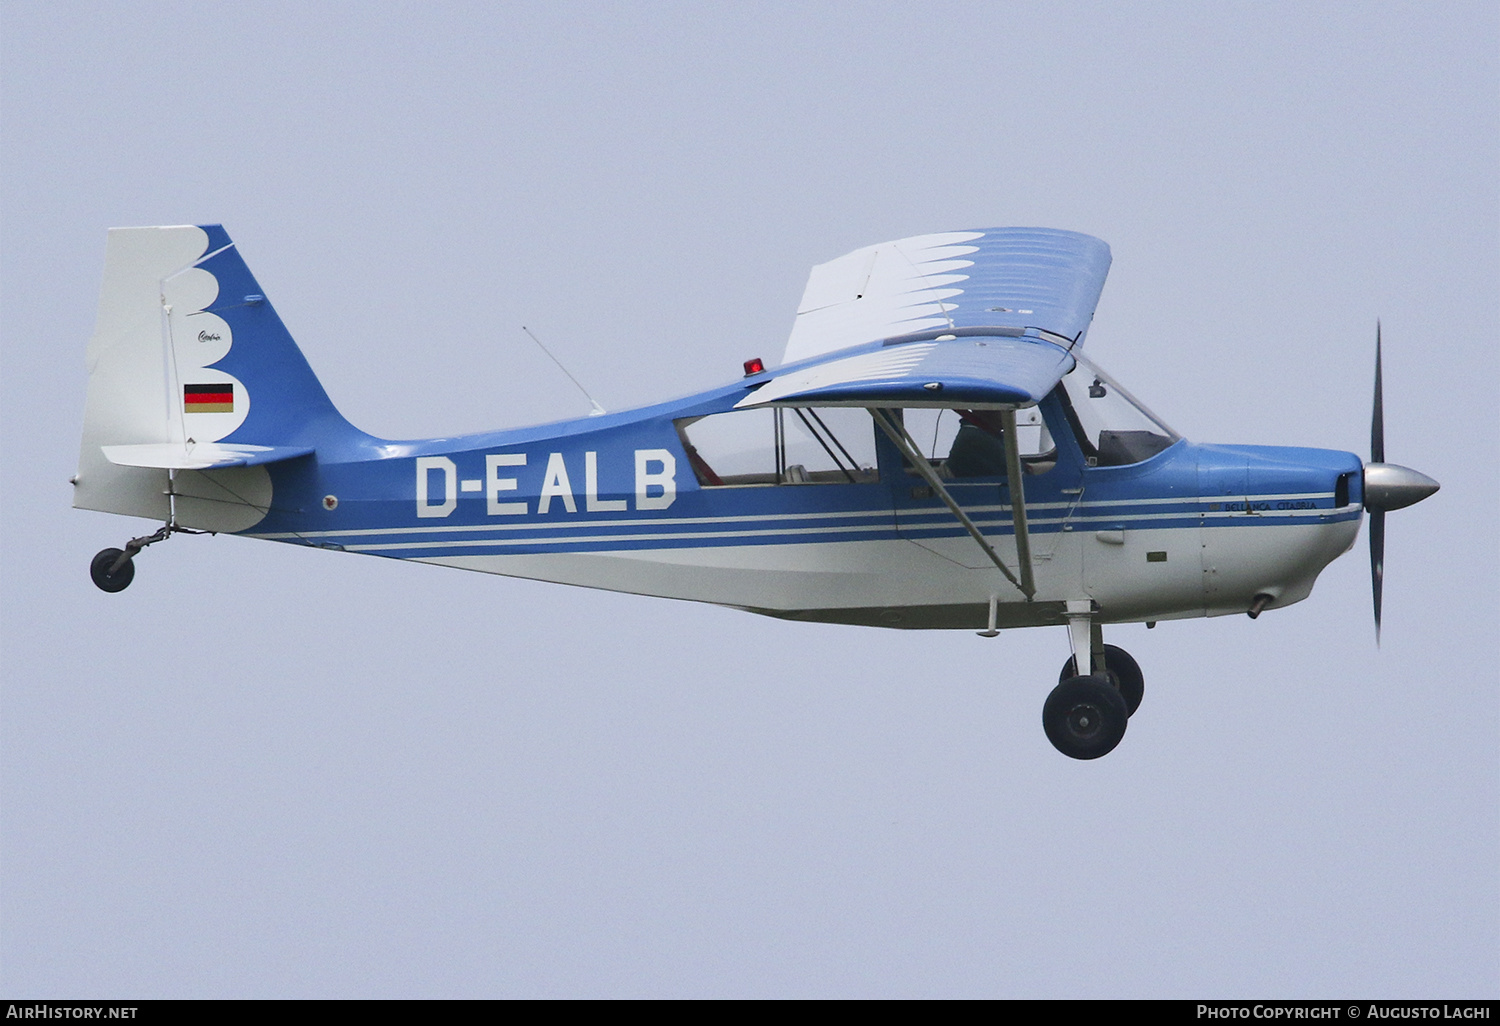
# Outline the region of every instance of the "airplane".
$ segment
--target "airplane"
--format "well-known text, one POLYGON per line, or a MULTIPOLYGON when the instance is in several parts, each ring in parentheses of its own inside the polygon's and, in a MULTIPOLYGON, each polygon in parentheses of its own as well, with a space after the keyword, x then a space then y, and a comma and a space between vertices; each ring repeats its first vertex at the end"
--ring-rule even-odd
POLYGON ((89 381, 73 506, 156 520, 160 529, 94 556, 90 577, 106 593, 128 587, 140 551, 177 533, 224 533, 617 591, 720 604, 781 619, 902 629, 968 629, 989 637, 1014 627, 1065 626, 1072 652, 1042 708, 1045 735, 1064 756, 1094 760, 1117 747, 1145 692, 1142 669, 1124 649, 1104 643, 1103 625, 1244 613, 1252 618, 1306 599, 1321 569, 1352 546, 1368 512, 1375 625, 1380 626, 1385 513, 1424 499, 1440 486, 1420 472, 1385 462, 1378 324, 1371 457, 1323 449, 1189 443, 1081 351, 1112 259, 1108 245, 1083 233, 1041 228, 995 228, 927 234, 863 248, 812 269, 779 367, 748 359, 739 378, 714 389, 635 410, 449 438, 391 441, 357 430, 339 414, 222 226, 208 225, 110 229, 97 324, 88 348, 89 381))

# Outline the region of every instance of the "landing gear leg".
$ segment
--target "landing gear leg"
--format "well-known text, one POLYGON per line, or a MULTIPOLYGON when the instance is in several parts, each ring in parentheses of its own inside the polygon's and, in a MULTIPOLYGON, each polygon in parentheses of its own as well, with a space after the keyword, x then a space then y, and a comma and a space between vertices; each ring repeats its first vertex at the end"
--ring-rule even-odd
POLYGON ((1075 655, 1064 669, 1064 678, 1052 692, 1044 705, 1043 726, 1049 740, 1063 754, 1076 759, 1094 759, 1109 753, 1122 740, 1132 710, 1118 685, 1118 675, 1109 671, 1108 647, 1103 644, 1101 626, 1094 621, 1092 601, 1068 602, 1067 615, 1070 638, 1075 655))
POLYGON ((1104 645, 1102 637, 1102 626, 1093 620, 1093 601, 1068 601, 1066 615, 1068 620, 1069 638, 1073 650, 1077 675, 1088 676, 1104 666, 1104 645))
POLYGON ((178 527, 173 524, 167 524, 152 534, 132 539, 126 545, 125 549, 107 548, 95 555, 90 566, 90 576, 98 588, 109 593, 117 593, 129 586, 134 576, 133 558, 147 546, 166 539, 176 532, 203 533, 178 527))

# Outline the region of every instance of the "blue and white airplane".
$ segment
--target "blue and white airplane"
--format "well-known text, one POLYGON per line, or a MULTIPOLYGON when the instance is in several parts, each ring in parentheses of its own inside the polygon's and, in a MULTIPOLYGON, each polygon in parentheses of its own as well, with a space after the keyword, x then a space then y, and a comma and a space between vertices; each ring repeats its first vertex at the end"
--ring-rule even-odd
POLYGON ((1190 444, 1081 353, 1111 259, 1107 245, 1087 235, 1049 229, 1001 228, 931 234, 868 247, 813 268, 780 367, 747 361, 743 377, 719 388, 635 411, 458 437, 389 442, 357 430, 338 413, 222 226, 123 228, 109 232, 97 328, 88 348, 89 384, 74 506, 159 520, 161 529, 94 557, 91 577, 107 593, 127 587, 140 550, 177 532, 221 532, 611 590, 707 602, 794 620, 912 629, 1066 627, 1073 652, 1042 713, 1048 739, 1068 757, 1094 759, 1114 749, 1143 696, 1142 671, 1124 650, 1103 643, 1103 624, 1260 612, 1305 599, 1321 569, 1352 546, 1368 509, 1377 632, 1379 627, 1384 513, 1426 498, 1438 483, 1384 460, 1378 337, 1371 461, 1330 450, 1190 444))

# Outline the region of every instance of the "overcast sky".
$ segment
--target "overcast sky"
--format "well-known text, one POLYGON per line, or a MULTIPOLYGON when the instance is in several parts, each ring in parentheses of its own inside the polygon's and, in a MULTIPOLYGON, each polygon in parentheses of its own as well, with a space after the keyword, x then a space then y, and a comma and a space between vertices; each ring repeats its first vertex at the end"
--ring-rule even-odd
POLYGON ((0 990, 17 997, 400 996, 1494 996, 1500 988, 1500 690, 1497 686, 1497 331, 1500 327, 1500 14, 1493 2, 1157 4, 43 4, 0 4, 0 409, 4 547, 0 549, 0 990), (746 357, 779 358, 809 266, 861 246, 910 234, 993 225, 1046 225, 1100 236, 1115 256, 1087 351, 1191 440, 1367 449, 1375 319, 1384 321, 1388 458, 1438 478, 1442 492, 1388 519, 1384 645, 1374 647, 1364 537, 1301 605, 1264 614, 1111 629, 1144 667, 1147 697, 1118 750, 1091 764, 1062 758, 1042 736, 1040 707, 1069 651, 1064 630, 904 633, 773 621, 731 611, 222 537, 179 537, 142 555, 130 590, 105 596, 88 581, 88 559, 151 525, 69 508, 106 227, 222 221, 345 416, 378 436, 415 438, 583 415, 588 403, 522 333, 529 325, 611 411, 731 380, 746 357))

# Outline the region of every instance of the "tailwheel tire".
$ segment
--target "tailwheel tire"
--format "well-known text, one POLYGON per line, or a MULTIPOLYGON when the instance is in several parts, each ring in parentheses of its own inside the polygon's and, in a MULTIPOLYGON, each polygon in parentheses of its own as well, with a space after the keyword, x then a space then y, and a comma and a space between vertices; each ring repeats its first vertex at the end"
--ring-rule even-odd
POLYGON ((123 550, 116 548, 108 548, 99 552, 93 559, 90 566, 90 576, 97 587, 108 593, 117 593, 129 586, 133 579, 134 573, 133 560, 127 558, 116 572, 111 570, 123 554, 123 550))
POLYGON ((1119 691, 1099 676, 1075 676, 1060 683, 1050 694, 1043 708, 1043 726, 1049 740, 1063 755, 1082 760, 1095 759, 1107 754, 1116 747, 1124 735, 1129 719, 1125 701, 1119 691))
MULTIPOLYGON (((1132 716, 1143 700, 1144 689, 1143 674, 1138 664, 1126 650, 1113 645, 1105 644, 1104 669, 1125 701, 1128 716, 1132 716)), ((1059 683, 1077 675, 1076 657, 1070 657, 1061 670, 1059 677, 1059 683)))

